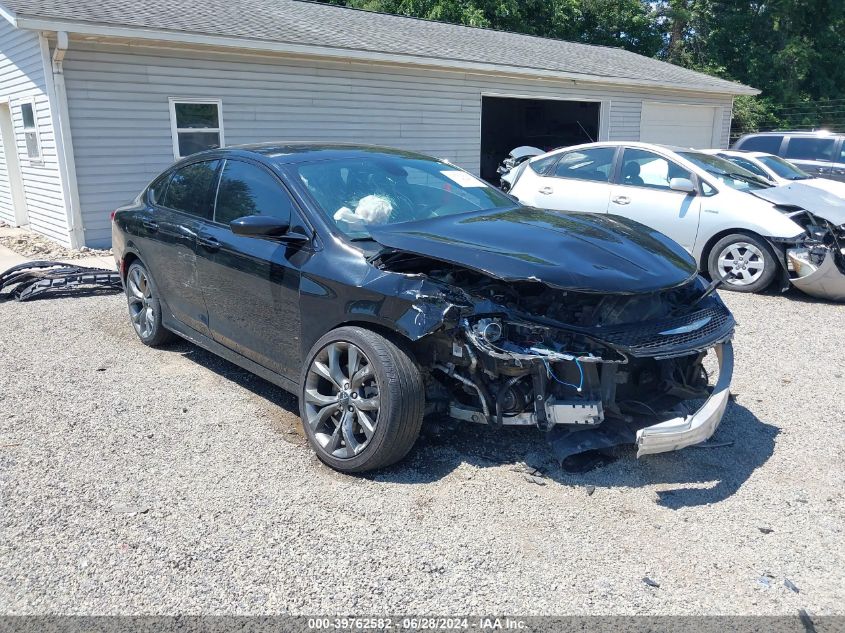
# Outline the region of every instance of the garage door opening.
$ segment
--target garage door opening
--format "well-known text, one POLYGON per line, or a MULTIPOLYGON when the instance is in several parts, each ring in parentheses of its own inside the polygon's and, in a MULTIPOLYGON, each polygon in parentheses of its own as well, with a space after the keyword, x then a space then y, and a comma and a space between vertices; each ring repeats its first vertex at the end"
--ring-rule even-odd
POLYGON ((481 152, 481 177, 494 184, 498 184, 496 169, 513 148, 524 145, 534 146, 547 151, 560 147, 598 140, 600 103, 558 100, 486 97, 482 98, 481 152))

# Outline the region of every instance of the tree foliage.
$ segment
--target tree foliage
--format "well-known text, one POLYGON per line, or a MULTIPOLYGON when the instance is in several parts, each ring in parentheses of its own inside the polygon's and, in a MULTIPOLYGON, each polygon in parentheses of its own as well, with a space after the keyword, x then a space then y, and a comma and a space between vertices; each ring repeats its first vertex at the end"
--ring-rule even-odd
POLYGON ((762 91, 761 97, 736 99, 735 130, 825 126, 845 129, 845 0, 328 0, 333 4, 474 26, 617 47, 757 87, 762 91))

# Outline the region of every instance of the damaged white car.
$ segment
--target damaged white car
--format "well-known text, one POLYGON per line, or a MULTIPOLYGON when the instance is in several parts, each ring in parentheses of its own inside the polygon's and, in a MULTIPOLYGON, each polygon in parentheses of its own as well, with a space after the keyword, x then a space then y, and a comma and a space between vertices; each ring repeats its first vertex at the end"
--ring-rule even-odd
POLYGON ((696 258, 700 269, 732 290, 744 292, 761 292, 780 277, 783 287, 788 287, 790 272, 797 276, 792 282, 807 293, 831 299, 843 299, 842 226, 845 216, 842 200, 823 190, 798 183, 776 187, 752 173, 717 156, 699 151, 640 143, 592 143, 563 149, 533 158, 517 168, 511 193, 525 204, 549 209, 619 215, 646 224, 675 240, 696 258))

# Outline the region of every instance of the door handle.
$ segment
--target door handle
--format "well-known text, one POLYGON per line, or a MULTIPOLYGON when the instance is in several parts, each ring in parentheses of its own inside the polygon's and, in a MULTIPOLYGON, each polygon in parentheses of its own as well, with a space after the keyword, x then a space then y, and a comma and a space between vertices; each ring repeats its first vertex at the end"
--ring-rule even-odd
POLYGON ((621 205, 626 205, 630 203, 631 201, 629 197, 627 196, 617 196, 612 199, 613 203, 621 205))
POLYGON ((216 238, 209 236, 198 236, 198 244, 202 247, 211 252, 214 252, 220 249, 220 242, 216 238))
POLYGON ((538 190, 539 193, 545 195, 550 195, 553 193, 553 189, 551 187, 547 186, 538 190))
POLYGON ((157 232, 159 228, 159 224, 152 220, 142 220, 142 226, 148 230, 153 233, 157 232))

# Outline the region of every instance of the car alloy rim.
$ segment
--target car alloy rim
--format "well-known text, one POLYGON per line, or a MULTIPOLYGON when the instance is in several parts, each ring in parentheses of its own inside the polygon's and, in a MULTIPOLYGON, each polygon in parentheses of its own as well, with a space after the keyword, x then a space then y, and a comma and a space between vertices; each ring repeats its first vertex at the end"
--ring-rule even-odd
POLYGON ((325 452, 338 459, 350 459, 359 454, 366 448, 373 437, 378 420, 379 406, 379 392, 372 365, 366 355, 355 345, 345 342, 334 342, 321 349, 313 359, 308 370, 304 392, 306 420, 316 440, 325 452))
POLYGON ((152 298, 152 289, 146 274, 141 268, 136 267, 129 271, 126 287, 126 293, 128 298, 130 317, 136 332, 143 338, 149 338, 153 333, 155 326, 155 311, 152 298))
POLYGON ((756 245, 746 242, 736 242, 724 248, 718 256, 718 268, 721 275, 728 284, 739 286, 751 285, 761 277, 765 268, 765 260, 762 252, 756 245))

